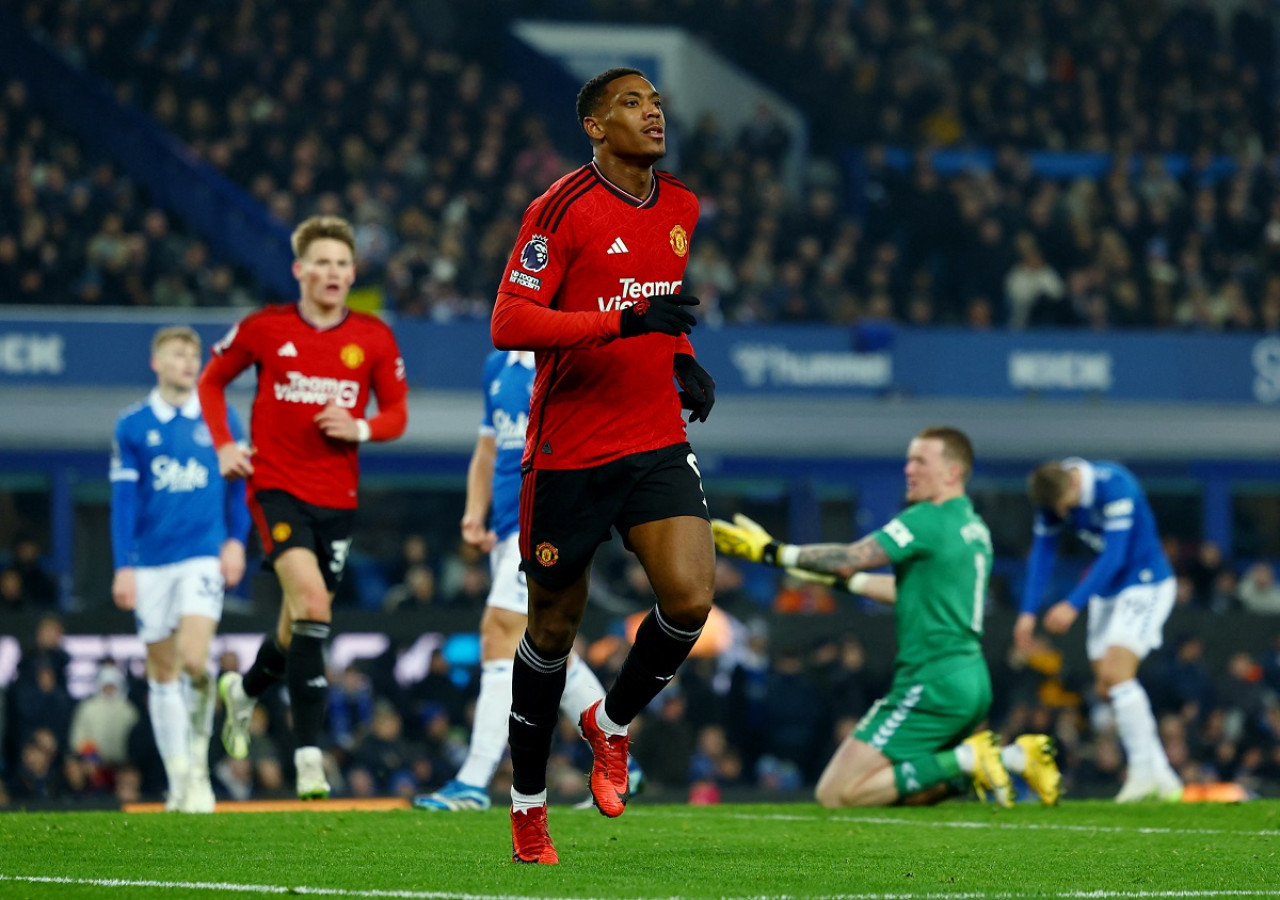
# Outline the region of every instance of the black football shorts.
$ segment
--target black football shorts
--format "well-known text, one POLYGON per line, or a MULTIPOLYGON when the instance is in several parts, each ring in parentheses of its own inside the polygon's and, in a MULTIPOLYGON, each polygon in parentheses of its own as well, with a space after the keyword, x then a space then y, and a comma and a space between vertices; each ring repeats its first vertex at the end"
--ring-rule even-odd
POLYGON ((304 502, 283 490, 269 489, 250 493, 250 510, 262 543, 266 564, 272 564, 286 550, 296 547, 312 550, 317 556, 326 587, 331 593, 335 591, 342 577, 351 545, 355 510, 323 507, 304 502))
POLYGON ((525 470, 521 486, 520 535, 521 568, 530 579, 551 590, 560 590, 575 582, 588 567, 599 545, 610 540, 610 529, 615 528, 625 541, 632 526, 683 515, 710 519, 696 458, 688 442, 634 454, 595 467, 564 470, 525 470))

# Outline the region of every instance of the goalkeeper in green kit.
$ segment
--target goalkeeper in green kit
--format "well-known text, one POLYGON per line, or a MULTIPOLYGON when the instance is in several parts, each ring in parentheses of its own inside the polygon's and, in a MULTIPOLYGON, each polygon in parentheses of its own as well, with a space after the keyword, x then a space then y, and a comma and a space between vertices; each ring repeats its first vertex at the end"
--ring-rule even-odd
POLYGON ((1061 783, 1049 736, 1026 734, 1002 749, 991 731, 976 731, 986 720, 992 698, 990 675, 981 651, 984 604, 992 558, 990 532, 965 493, 973 462, 972 444, 964 433, 948 426, 923 429, 909 444, 905 469, 908 508, 880 529, 854 543, 793 545, 777 542, 755 522, 739 514, 733 523, 713 519, 714 542, 721 553, 788 569, 796 576, 818 580, 896 607, 898 649, 891 691, 871 707, 827 764, 816 787, 816 798, 824 807, 877 806, 903 802, 935 802, 954 792, 953 784, 969 779, 980 794, 1006 807, 1014 804, 1009 771, 1020 772, 1045 805, 1057 803, 1061 783), (893 575, 866 572, 892 564, 893 575))

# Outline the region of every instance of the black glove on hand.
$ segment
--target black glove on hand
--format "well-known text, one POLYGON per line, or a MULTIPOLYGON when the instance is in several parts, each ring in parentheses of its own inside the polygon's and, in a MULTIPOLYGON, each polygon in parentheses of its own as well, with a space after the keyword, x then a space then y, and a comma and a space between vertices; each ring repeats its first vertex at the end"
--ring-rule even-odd
POLYGON ((694 316, 683 307, 699 305, 697 297, 672 294, 663 294, 640 300, 633 305, 622 310, 620 322, 620 337, 625 338, 651 333, 658 333, 670 335, 689 334, 696 322, 694 316))
POLYGON ((689 422, 698 421, 705 422, 715 401, 715 381, 692 355, 679 353, 674 356, 674 366, 675 376, 682 389, 679 393, 682 407, 691 411, 689 422))

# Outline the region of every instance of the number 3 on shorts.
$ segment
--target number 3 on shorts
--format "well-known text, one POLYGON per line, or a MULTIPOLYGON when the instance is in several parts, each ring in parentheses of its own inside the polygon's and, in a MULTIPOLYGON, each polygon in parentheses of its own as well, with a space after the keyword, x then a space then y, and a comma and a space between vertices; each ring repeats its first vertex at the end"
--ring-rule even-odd
POLYGON ((331 557, 329 563, 329 570, 335 575, 341 575, 344 569, 350 547, 352 542, 351 537, 344 540, 338 540, 332 541, 330 546, 331 552, 331 557))

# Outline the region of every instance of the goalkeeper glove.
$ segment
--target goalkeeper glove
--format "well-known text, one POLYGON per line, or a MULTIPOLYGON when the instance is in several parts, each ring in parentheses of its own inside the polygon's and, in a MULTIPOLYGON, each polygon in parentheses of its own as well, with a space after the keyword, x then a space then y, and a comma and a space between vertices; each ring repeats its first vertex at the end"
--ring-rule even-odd
POLYGON ((712 519, 713 538, 717 550, 724 554, 774 566, 781 565, 778 558, 781 550, 788 546, 777 541, 761 526, 753 520, 740 513, 735 513, 733 523, 719 519, 712 519))
POLYGON ((636 301, 633 305, 621 310, 619 337, 626 338, 651 333, 657 333, 670 335, 689 334, 696 322, 694 316, 683 307, 699 305, 697 297, 672 294, 662 294, 636 301))
POLYGON ((683 409, 691 410, 689 422, 698 421, 705 422, 715 401, 715 381, 691 354, 677 353, 674 358, 674 366, 675 376, 682 389, 679 395, 683 409))

